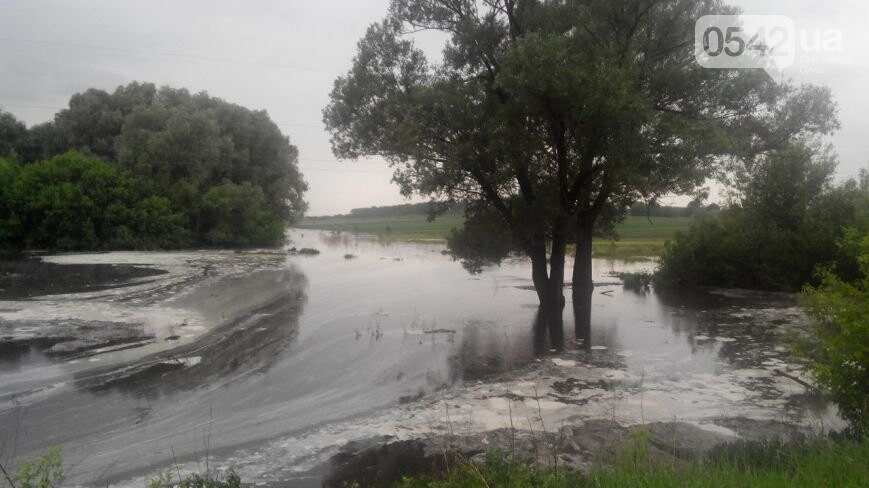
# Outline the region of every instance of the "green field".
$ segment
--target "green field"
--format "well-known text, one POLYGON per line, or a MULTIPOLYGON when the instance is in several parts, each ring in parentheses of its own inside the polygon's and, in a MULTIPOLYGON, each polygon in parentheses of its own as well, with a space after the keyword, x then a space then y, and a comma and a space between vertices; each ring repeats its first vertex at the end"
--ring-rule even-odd
MULTIPOLYGON (((447 214, 431 222, 423 215, 357 218, 344 216, 307 218, 294 227, 355 233, 370 234, 406 241, 443 241, 453 228, 461 227, 464 218, 459 214, 447 214)), ((625 257, 630 256, 656 256, 663 252, 665 242, 673 238, 677 231, 686 230, 694 219, 690 217, 654 217, 650 219, 643 217, 629 217, 616 227, 620 237, 618 241, 601 240, 595 241, 594 248, 595 254, 599 256, 625 257)))

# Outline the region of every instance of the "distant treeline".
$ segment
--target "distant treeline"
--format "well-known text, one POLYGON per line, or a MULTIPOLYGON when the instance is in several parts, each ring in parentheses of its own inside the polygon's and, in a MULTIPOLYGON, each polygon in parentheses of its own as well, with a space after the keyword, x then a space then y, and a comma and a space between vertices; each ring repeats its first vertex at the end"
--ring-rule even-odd
POLYGON ((713 203, 707 206, 703 206, 698 204, 693 204, 685 207, 673 206, 662 206, 642 204, 633 204, 629 210, 628 215, 632 216, 641 217, 691 217, 703 214, 714 213, 720 210, 719 206, 713 203))
POLYGON ((297 166, 298 152, 264 111, 254 111, 199 93, 133 82, 110 93, 94 89, 72 96, 68 108, 58 113, 52 121, 28 128, 11 114, 0 111, 0 250, 42 249, 67 250, 175 248, 193 246, 238 246, 271 245, 282 242, 286 225, 302 215, 306 207, 303 197, 306 187, 297 166))
MULTIPOLYGON (((424 202, 425 203, 406 204, 387 206, 376 206, 352 209, 349 216, 359 218, 401 216, 418 215, 425 215, 429 214, 436 208, 432 203, 424 202)), ((464 210, 462 206, 457 205, 451 206, 436 207, 439 213, 460 213, 464 210)))

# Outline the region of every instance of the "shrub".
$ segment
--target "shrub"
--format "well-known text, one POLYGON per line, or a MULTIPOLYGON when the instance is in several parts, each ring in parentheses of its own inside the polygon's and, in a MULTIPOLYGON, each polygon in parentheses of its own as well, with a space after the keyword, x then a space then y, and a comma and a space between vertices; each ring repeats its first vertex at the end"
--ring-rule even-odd
POLYGON ((61 250, 78 250, 136 248, 163 248, 189 245, 184 215, 173 208, 167 199, 155 195, 154 189, 147 183, 98 159, 71 151, 53 158, 21 167, 14 171, 0 169, 14 177, 14 182, 4 184, 0 213, 0 245, 7 247, 43 248, 61 250))
POLYGON ((218 246, 226 246, 276 245, 283 242, 285 225, 272 211, 267 204, 265 195, 260 187, 247 183, 239 185, 229 182, 211 188, 202 199, 201 227, 207 244, 218 246))
POLYGON ((619 273, 618 278, 622 280, 624 288, 633 291, 641 293, 645 293, 649 291, 653 280, 653 274, 646 272, 639 272, 635 273, 619 273))
POLYGON ((148 488, 241 488, 241 479, 231 468, 227 472, 216 477, 208 476, 202 476, 198 474, 191 474, 183 477, 179 474, 177 479, 173 479, 173 472, 169 470, 161 474, 158 478, 151 480, 148 488))
POLYGON ((668 244, 655 277, 655 287, 727 287, 797 292, 807 283, 817 284, 815 272, 818 265, 835 264, 844 278, 852 278, 856 265, 852 256, 843 255, 838 244, 849 227, 861 227, 869 204, 869 180, 864 172, 860 181, 851 180, 837 187, 830 184, 834 166, 828 160, 806 149, 794 148, 771 156, 755 168, 756 173, 743 186, 740 202, 714 216, 698 218, 687 232, 679 234, 668 244))
POLYGON ((860 241, 861 252, 858 260, 863 274, 862 280, 853 284, 844 281, 828 268, 821 272, 823 278, 820 287, 807 287, 803 294, 803 300, 813 320, 813 326, 808 336, 794 336, 794 350, 808 361, 808 366, 819 384, 831 391, 843 417, 860 433, 869 433, 869 234, 865 234, 860 241))
POLYGON ((37 460, 25 463, 19 470, 14 479, 16 488, 59 488, 62 484, 65 478, 63 469, 61 452, 59 448, 51 448, 44 455, 37 460))

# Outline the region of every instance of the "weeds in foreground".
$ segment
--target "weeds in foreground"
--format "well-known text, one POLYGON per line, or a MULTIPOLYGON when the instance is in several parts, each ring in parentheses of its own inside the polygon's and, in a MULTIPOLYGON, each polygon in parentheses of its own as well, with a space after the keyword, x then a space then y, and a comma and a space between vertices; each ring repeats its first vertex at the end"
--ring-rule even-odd
POLYGON ((157 478, 151 480, 149 488, 241 488, 241 479, 232 469, 228 470, 223 474, 215 477, 209 476, 204 477, 198 474, 190 474, 186 476, 182 476, 180 472, 174 472, 170 469, 159 474, 157 478))
POLYGON ((789 442, 744 442, 716 449, 704 459, 680 465, 656 462, 645 437, 639 434, 616 459, 613 465, 599 467, 589 474, 543 469, 511 461, 505 456, 497 452, 490 453, 485 463, 475 467, 457 466, 447 478, 406 478, 397 484, 397 488, 472 488, 529 487, 553 488, 586 487, 604 488, 609 487, 741 487, 748 486, 773 487, 818 486, 853 487, 864 486, 869 477, 869 441, 855 442, 835 442, 824 439, 789 442))
POLYGON ((61 450, 57 448, 50 449, 37 460, 24 463, 19 469, 14 477, 9 474, 4 466, 0 464, 0 470, 9 486, 13 488, 57 488, 61 486, 65 478, 62 462, 61 450))

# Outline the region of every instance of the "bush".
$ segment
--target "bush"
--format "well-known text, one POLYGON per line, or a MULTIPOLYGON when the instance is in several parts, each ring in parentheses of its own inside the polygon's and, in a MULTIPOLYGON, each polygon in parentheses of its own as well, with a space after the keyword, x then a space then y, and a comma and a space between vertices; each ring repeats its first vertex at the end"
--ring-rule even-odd
POLYGON ((249 183, 239 185, 229 182, 212 188, 204 195, 201 207, 202 230, 207 244, 218 246, 278 245, 284 241, 285 224, 269 209, 262 189, 249 183))
POLYGON ((808 360, 808 366, 819 384, 830 390, 840 409, 840 413, 861 434, 869 433, 869 233, 860 238, 860 250, 859 261, 863 276, 862 280, 853 284, 844 281, 830 269, 822 270, 822 284, 816 288, 808 287, 803 294, 803 301, 813 319, 811 334, 807 336, 797 336, 793 338, 795 352, 808 360))
POLYGON ((697 219, 687 233, 680 233, 667 246, 654 280, 657 287, 688 287, 709 286, 784 291, 798 291, 807 283, 817 284, 815 272, 818 265, 834 264, 845 279, 853 278, 857 266, 852 255, 842 254, 839 244, 848 227, 863 226, 863 216, 869 208, 869 181, 864 172, 860 182, 852 180, 837 187, 830 186, 834 166, 830 161, 808 149, 797 147, 774 154, 757 166, 752 177, 742 185, 741 203, 712 216, 697 219))

